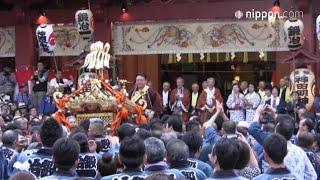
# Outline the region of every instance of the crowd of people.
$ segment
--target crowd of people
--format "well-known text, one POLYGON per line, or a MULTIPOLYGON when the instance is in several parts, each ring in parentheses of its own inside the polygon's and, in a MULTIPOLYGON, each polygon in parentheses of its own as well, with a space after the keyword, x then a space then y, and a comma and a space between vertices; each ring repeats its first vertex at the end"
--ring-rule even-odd
MULTIPOLYGON (((214 77, 210 77, 202 83, 201 89, 198 83, 193 83, 190 91, 184 84, 184 79, 180 77, 176 79, 175 88, 171 90, 170 82, 164 82, 162 92, 157 92, 144 74, 137 74, 135 87, 127 93, 128 99, 144 107, 146 116, 148 120, 148 124, 137 124, 133 116, 124 121, 117 129, 113 130, 105 126, 105 122, 98 118, 90 118, 77 123, 76 114, 67 113, 67 118, 71 125, 71 131, 57 122, 52 115, 56 110, 53 94, 57 89, 66 94, 72 92, 73 87, 73 80, 64 79, 60 70, 56 71, 56 77, 48 81, 48 75, 42 63, 38 63, 38 68, 30 79, 32 86, 25 84, 20 85, 20 93, 6 92, 6 99, 2 98, 0 122, 1 128, 1 142, 0 157, 1 179, 24 180, 42 179, 46 180, 61 179, 145 180, 169 180, 236 179, 299 179, 316 180, 320 173, 320 137, 318 123, 320 108, 320 98, 316 97, 313 111, 308 111, 304 102, 299 99, 299 94, 291 89, 289 77, 285 77, 280 80, 279 88, 269 85, 263 81, 259 82, 257 88, 254 83, 232 81, 232 92, 225 98, 216 85, 214 77)), ((6 73, 0 74, 0 86, 4 75, 13 81, 4 80, 7 85, 16 86, 16 79, 6 69, 6 73)))

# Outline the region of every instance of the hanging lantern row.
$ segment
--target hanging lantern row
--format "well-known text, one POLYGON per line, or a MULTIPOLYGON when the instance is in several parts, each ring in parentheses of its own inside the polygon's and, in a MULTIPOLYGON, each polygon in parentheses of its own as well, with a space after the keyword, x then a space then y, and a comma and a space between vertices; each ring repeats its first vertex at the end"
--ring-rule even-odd
POLYGON ((56 46, 56 36, 53 30, 53 29, 52 25, 45 24, 40 24, 36 30, 36 35, 39 46, 44 52, 48 53, 52 53, 54 50, 56 46))
POLYGON ((287 39, 287 43, 288 47, 291 51, 294 51, 299 49, 302 47, 303 43, 302 33, 304 28, 303 22, 299 19, 295 18, 289 18, 284 24, 284 30, 286 34, 287 39))
POLYGON ((91 38, 94 31, 94 22, 93 15, 90 9, 80 9, 82 10, 78 10, 75 15, 76 26, 80 35, 84 38, 82 39, 89 39, 91 38))

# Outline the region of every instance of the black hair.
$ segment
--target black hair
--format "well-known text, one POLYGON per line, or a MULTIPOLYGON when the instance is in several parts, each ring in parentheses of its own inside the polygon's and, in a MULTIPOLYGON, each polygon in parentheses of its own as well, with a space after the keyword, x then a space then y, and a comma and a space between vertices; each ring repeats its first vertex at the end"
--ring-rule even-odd
POLYGON ((139 129, 143 129, 149 131, 150 129, 149 125, 147 124, 143 124, 138 126, 139 129))
POLYGON ((218 115, 215 121, 216 127, 217 125, 217 129, 219 132, 222 128, 223 122, 224 124, 224 118, 223 120, 222 116, 219 115, 219 117, 218 115))
POLYGON ((179 132, 181 133, 183 128, 183 122, 181 118, 182 117, 180 117, 176 115, 171 115, 168 119, 168 123, 167 121, 168 127, 172 127, 174 131, 179 132))
POLYGON ((32 127, 37 126, 41 126, 42 124, 42 122, 38 121, 35 120, 35 118, 31 120, 27 123, 32 127))
POLYGON ((54 163, 56 168, 69 171, 75 164, 75 163, 79 158, 80 148, 78 143, 74 140, 67 138, 60 138, 54 143, 53 148, 53 157, 54 163))
POLYGON ((81 127, 86 131, 86 135, 88 132, 90 124, 90 120, 88 119, 84 119, 86 120, 82 120, 79 125, 81 127))
POLYGON ((43 125, 41 127, 40 137, 43 145, 47 147, 52 147, 56 140, 62 137, 63 133, 63 130, 61 126, 55 119, 51 118, 47 119, 49 120, 44 121, 43 125))
POLYGON ((278 134, 270 134, 265 140, 263 145, 265 153, 267 153, 267 154, 273 162, 279 164, 283 163, 283 161, 285 157, 287 154, 287 140, 282 136, 278 134))
POLYGON ((147 159, 147 163, 150 164, 154 164, 159 162, 164 161, 166 153, 166 149, 163 141, 159 139, 154 137, 151 137, 145 140, 144 141, 146 151, 147 159))
POLYGON ((125 123, 121 125, 120 126, 117 131, 117 134, 119 138, 120 143, 125 137, 130 137, 134 135, 136 133, 136 129, 135 131, 136 127, 134 125, 127 123, 125 123))
POLYGON ((80 147, 80 153, 85 153, 89 152, 88 139, 87 135, 84 133, 79 133, 81 132, 73 134, 70 137, 77 142, 78 142, 78 143, 80 147))
POLYGON ((54 70, 55 73, 60 72, 62 72, 62 69, 60 68, 54 70))
POLYGON ((253 82, 249 82, 248 84, 248 88, 251 84, 254 88, 255 91, 257 87, 255 83, 253 82))
POLYGON ((274 133, 275 129, 275 124, 270 122, 269 122, 265 124, 263 124, 262 129, 263 131, 271 133, 274 133))
POLYGON ((188 145, 189 149, 190 155, 193 154, 197 153, 201 148, 203 144, 203 140, 201 136, 198 132, 190 131, 186 133, 181 137, 181 141, 182 140, 188 145))
POLYGON ((304 122, 307 127, 309 132, 311 132, 314 128, 315 126, 313 120, 309 118, 308 118, 304 120, 304 122))
POLYGON ((151 131, 162 131, 163 127, 163 122, 162 124, 161 120, 156 120, 152 119, 149 123, 149 128, 150 126, 151 131))
POLYGON ((83 134, 87 135, 87 133, 82 127, 78 126, 74 128, 72 128, 70 135, 70 136, 77 133, 85 133, 83 134))
POLYGON ((148 130, 139 128, 135 135, 136 135, 143 140, 144 140, 152 136, 152 133, 148 130))
POLYGON ((200 124, 198 120, 193 119, 193 120, 190 121, 186 123, 186 129, 187 133, 188 131, 192 131, 199 132, 200 130, 200 124))
POLYGON ((135 169, 139 167, 143 164, 143 160, 145 153, 145 146, 143 141, 139 138, 135 136, 133 137, 128 137, 124 139, 121 143, 119 150, 120 160, 123 165, 128 169, 135 169))
POLYGON ((297 144, 299 147, 306 148, 311 148, 315 139, 314 135, 310 132, 302 132, 304 133, 300 133, 298 136, 298 139, 297 144))
POLYGON ((217 157, 217 162, 222 170, 230 170, 234 169, 237 162, 239 158, 239 153, 238 148, 236 144, 235 139, 230 139, 226 138, 222 137, 224 138, 219 139, 213 147, 212 152, 212 157, 215 156, 217 157))
POLYGON ((142 77, 146 80, 147 80, 147 76, 143 73, 138 73, 137 72, 136 77, 141 76, 142 77))
POLYGON ((288 140, 290 140, 292 137, 294 129, 294 126, 292 117, 289 115, 285 115, 279 114, 276 119, 276 121, 279 123, 276 126, 276 133, 277 133, 283 136, 288 140))
POLYGON ((116 174, 117 170, 117 167, 114 161, 113 162, 112 154, 108 152, 107 152, 103 154, 101 159, 99 159, 97 168, 99 172, 102 177, 110 175, 116 174))
MULTIPOLYGON (((313 122, 315 118, 314 114, 313 114, 309 112, 305 112, 301 114, 301 118, 304 119, 311 119, 313 122)), ((299 108, 302 109, 307 109, 305 108, 299 108)))
POLYGON ((39 135, 41 131, 41 126, 32 126, 30 130, 31 135, 34 134, 38 133, 39 135))
POLYGON ((166 146, 167 152, 167 159, 168 163, 170 166, 170 168, 177 168, 184 167, 188 164, 188 160, 187 160, 189 156, 189 149, 185 142, 179 139, 171 139, 166 146))
POLYGON ((2 141, 3 145, 7 146, 11 146, 14 145, 14 141, 15 143, 18 139, 18 133, 16 131, 12 130, 8 130, 4 132, 2 136, 2 141))
POLYGON ((152 136, 155 137, 156 137, 160 139, 162 135, 163 125, 161 121, 162 120, 154 120, 152 119, 149 123, 149 128, 150 126, 152 136))
POLYGON ((166 124, 168 120, 171 115, 167 114, 164 114, 161 118, 161 120, 162 124, 166 124))
POLYGON ((269 84, 265 84, 265 90, 267 90, 271 92, 272 92, 272 86, 269 84))
POLYGON ((3 131, 11 130, 15 130, 20 128, 16 125, 17 124, 10 122, 12 123, 8 123, 7 126, 4 127, 3 131))
POLYGON ((236 123, 233 121, 230 120, 228 121, 223 122, 222 127, 222 128, 226 134, 235 134, 236 132, 236 123))
POLYGON ((250 147, 244 142, 238 139, 236 141, 236 146, 237 144, 239 154, 239 158, 235 166, 235 169, 242 169, 246 167, 250 159, 250 147))

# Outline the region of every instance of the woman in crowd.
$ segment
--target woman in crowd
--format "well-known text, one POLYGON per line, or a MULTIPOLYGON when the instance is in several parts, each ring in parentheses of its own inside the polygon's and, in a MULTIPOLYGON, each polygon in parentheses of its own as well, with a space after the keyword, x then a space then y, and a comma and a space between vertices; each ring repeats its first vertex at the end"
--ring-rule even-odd
POLYGON ((249 125, 252 122, 255 114, 256 109, 259 105, 261 101, 260 95, 256 92, 255 91, 255 85, 252 83, 249 84, 248 92, 245 97, 245 101, 246 115, 246 120, 248 123, 249 125))
POLYGON ((233 87, 232 92, 229 96, 226 104, 229 109, 230 116, 230 120, 237 122, 245 120, 244 109, 245 101, 244 95, 240 93, 240 88, 238 84, 233 84, 233 87))
POLYGON ((276 112, 276 110, 280 102, 279 93, 279 89, 277 87, 273 87, 271 93, 270 99, 265 102, 265 103, 270 105, 270 107, 274 110, 272 111, 276 112))

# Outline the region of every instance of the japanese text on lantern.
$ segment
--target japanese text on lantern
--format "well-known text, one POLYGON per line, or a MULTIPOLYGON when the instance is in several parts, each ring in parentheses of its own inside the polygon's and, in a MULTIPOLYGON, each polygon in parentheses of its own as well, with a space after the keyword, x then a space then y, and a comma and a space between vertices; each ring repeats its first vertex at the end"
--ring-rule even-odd
POLYGON ((289 44, 294 44, 292 45, 299 44, 300 44, 300 27, 298 26, 291 26, 288 28, 289 44))
POLYGON ((46 32, 44 31, 38 31, 37 34, 40 47, 44 50, 42 51, 49 52, 49 49, 46 38, 46 32))
POLYGON ((300 73, 296 71, 295 74, 295 76, 296 90, 300 98, 300 101, 304 104, 308 104, 309 101, 308 96, 309 96, 308 91, 309 71, 303 71, 303 75, 299 74, 300 73))
POLYGON ((78 16, 78 21, 80 28, 81 31, 90 31, 89 28, 89 18, 87 13, 79 13, 78 16))

